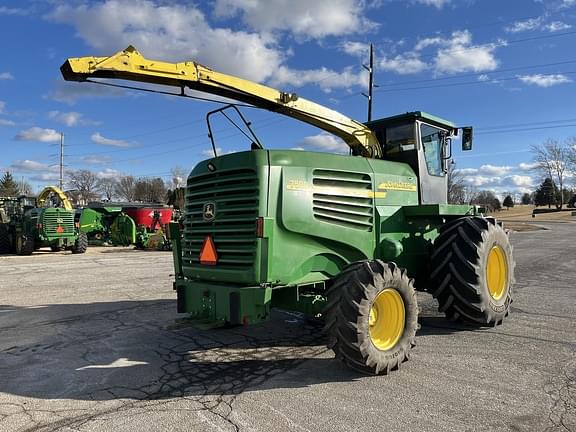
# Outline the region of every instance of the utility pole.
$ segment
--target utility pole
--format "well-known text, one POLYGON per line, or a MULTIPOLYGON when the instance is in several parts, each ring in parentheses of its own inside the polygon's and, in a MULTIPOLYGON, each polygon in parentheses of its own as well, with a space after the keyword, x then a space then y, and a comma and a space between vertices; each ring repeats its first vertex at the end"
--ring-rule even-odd
POLYGON ((374 85, 373 80, 374 71, 373 60, 373 45, 371 42, 369 53, 369 66, 363 65, 363 66, 369 73, 369 79, 368 94, 362 93, 368 100, 368 121, 371 121, 372 117, 372 112, 373 90, 374 85))
POLYGON ((64 134, 60 133, 61 137, 60 142, 60 169, 59 186, 60 190, 63 190, 64 178, 64 134))

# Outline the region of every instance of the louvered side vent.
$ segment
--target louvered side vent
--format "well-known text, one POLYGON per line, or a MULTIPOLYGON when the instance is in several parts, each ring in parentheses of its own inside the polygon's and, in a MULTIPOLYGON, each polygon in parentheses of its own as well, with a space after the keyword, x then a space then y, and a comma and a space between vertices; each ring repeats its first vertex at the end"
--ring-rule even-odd
POLYGON ((188 266, 200 266, 199 256, 202 245, 206 236, 211 235, 215 244, 219 255, 218 268, 233 270, 242 270, 254 266, 256 250, 256 222, 259 206, 259 185, 257 176, 255 171, 250 169, 236 169, 216 172, 189 178, 187 188, 185 226, 183 242, 184 246, 183 263, 188 266), (211 221, 205 221, 203 217, 203 206, 207 203, 213 203, 215 207, 215 218, 211 221))
POLYGON ((364 231, 372 231, 373 225, 373 207, 372 184, 370 176, 364 173, 345 172, 330 170, 318 170, 313 171, 313 183, 314 187, 313 200, 313 210, 315 218, 324 222, 364 231))

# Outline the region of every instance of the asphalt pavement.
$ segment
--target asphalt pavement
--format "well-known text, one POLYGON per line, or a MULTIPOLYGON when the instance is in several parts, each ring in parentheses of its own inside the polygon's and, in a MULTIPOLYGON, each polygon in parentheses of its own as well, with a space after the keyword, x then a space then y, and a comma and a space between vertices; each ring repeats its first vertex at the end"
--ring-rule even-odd
POLYGON ((538 431, 576 431, 576 223, 553 223, 546 230, 517 233, 512 236, 517 261, 515 295, 510 317, 499 328, 471 329, 448 322, 436 310, 436 303, 428 294, 419 294, 422 326, 410 361, 388 376, 368 377, 355 374, 339 364, 325 347, 321 327, 294 314, 275 312, 274 319, 262 325, 205 331, 194 329, 179 321, 172 284, 171 253, 115 249, 94 249, 83 255, 41 252, 30 257, 0 256, 0 431, 151 431, 538 431))

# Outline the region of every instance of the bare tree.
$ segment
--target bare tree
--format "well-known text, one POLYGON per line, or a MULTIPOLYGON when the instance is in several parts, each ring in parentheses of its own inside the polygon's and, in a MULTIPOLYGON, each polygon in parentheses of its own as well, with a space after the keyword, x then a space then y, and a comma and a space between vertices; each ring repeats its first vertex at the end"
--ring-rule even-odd
POLYGON ((97 190, 103 194, 106 200, 111 201, 116 195, 116 191, 118 184, 117 180, 113 178, 100 178, 96 184, 97 190))
POLYGON ((117 181, 117 185, 115 190, 115 194, 121 199, 131 202, 135 201, 135 189, 136 181, 133 176, 127 175, 122 177, 117 181))
POLYGON ((33 189, 30 183, 22 178, 18 183, 19 193, 22 195, 32 195, 33 193, 33 189))
POLYGON ((458 170, 456 168, 456 164, 451 162, 448 166, 447 177, 448 199, 448 203, 453 204, 466 204, 466 187, 463 174, 458 170))
POLYGON ((567 149, 568 153, 568 165, 570 170, 572 174, 576 174, 576 137, 571 137, 566 139, 565 145, 567 149))
POLYGON ((534 160, 537 164, 536 169, 540 171, 544 176, 553 180, 558 186, 560 190, 558 208, 562 209, 563 205, 564 185, 566 174, 573 150, 567 142, 563 145, 556 140, 552 139, 548 139, 542 145, 531 145, 531 151, 534 155, 534 160))
POLYGON ((167 196, 167 190, 163 180, 160 178, 149 179, 147 178, 140 178, 136 181, 135 188, 135 200, 139 201, 148 202, 165 203, 167 196))
POLYGON ((77 190, 79 204, 86 204, 90 201, 98 198, 99 196, 96 190, 96 184, 98 180, 96 174, 88 170, 80 170, 69 172, 68 177, 68 183, 72 188, 77 190))
POLYGON ((187 173, 186 169, 180 166, 175 166, 170 170, 171 176, 171 180, 169 188, 172 189, 176 189, 185 186, 186 182, 186 177, 187 173))

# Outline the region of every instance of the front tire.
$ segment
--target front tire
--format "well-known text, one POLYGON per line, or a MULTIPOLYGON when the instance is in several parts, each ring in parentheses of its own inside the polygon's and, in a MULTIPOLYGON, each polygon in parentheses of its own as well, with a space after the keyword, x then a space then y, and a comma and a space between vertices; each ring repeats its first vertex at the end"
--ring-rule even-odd
POLYGON ((450 222, 440 229, 440 234, 434 244, 434 251, 431 258, 432 270, 428 289, 438 301, 440 311, 444 312, 449 319, 462 321, 476 326, 483 325, 498 326, 508 314, 512 300, 512 288, 514 281, 514 270, 515 264, 508 236, 502 227, 496 224, 495 219, 479 217, 464 217, 450 222))
POLYGON ((11 252, 11 246, 10 235, 9 230, 7 225, 1 224, 0 225, 0 254, 7 254, 11 252))
POLYGON ((80 232, 77 237, 73 246, 72 251, 73 254, 80 254, 85 253, 88 247, 88 239, 86 233, 82 232, 80 232))
POLYGON ((398 267, 393 263, 388 263, 378 260, 355 263, 345 268, 341 274, 337 276, 327 293, 328 301, 324 314, 325 318, 325 327, 329 340, 328 345, 335 353, 338 358, 350 368, 366 374, 387 374, 409 358, 409 352, 413 346, 417 327, 418 309, 416 295, 412 280, 408 278, 405 270, 398 267))

